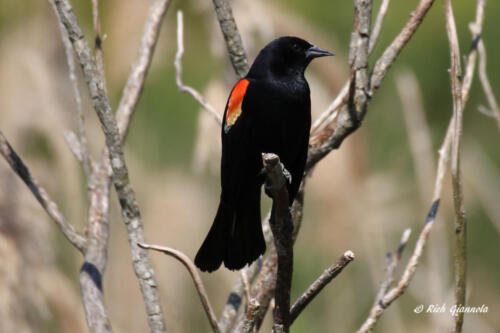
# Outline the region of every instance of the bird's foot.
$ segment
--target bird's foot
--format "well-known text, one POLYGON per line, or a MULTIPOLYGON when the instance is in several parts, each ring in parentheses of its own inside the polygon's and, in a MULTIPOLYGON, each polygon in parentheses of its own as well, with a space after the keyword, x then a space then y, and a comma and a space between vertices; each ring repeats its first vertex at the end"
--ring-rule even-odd
MULTIPOLYGON (((290 172, 286 169, 283 163, 280 163, 281 169, 287 183, 290 184, 292 183, 292 176, 290 172)), ((272 199, 273 197, 272 191, 273 193, 272 185, 266 177, 264 188, 266 195, 272 199)), ((266 171, 265 170, 264 168, 260 173, 260 175, 264 175, 266 171)))
POLYGON ((292 176, 290 172, 286 169, 283 163, 280 163, 282 170, 284 176, 290 185, 292 182, 292 176))

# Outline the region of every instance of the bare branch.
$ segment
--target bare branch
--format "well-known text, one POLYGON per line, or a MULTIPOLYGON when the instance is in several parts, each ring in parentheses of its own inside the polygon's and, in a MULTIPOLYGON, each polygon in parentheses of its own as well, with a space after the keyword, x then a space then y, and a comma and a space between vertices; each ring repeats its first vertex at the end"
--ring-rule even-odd
POLYGON ((247 303, 248 305, 251 299, 250 290, 250 285, 246 270, 244 269, 243 269, 240 271, 241 279, 243 283, 244 290, 247 301, 247 303))
POLYGON ((249 302, 247 314, 243 323, 243 333, 252 333, 257 332, 257 330, 255 326, 255 320, 257 312, 259 311, 260 305, 255 299, 251 299, 249 302))
POLYGON ((385 273, 385 277, 379 288, 376 298, 369 317, 358 331, 358 332, 370 332, 373 328, 378 318, 377 315, 378 314, 377 310, 380 310, 380 315, 385 307, 383 300, 390 286, 393 282, 393 277, 394 271, 398 264, 401 258, 403 252, 409 239, 411 233, 411 229, 406 229, 403 233, 400 243, 396 250, 392 253, 387 253, 385 273))
MULTIPOLYGON (((327 108, 314 122, 311 127, 311 134, 316 134, 319 130, 323 129, 325 125, 332 123, 337 116, 339 108, 347 103, 350 84, 350 79, 344 85, 334 100, 327 108)), ((380 6, 377 16, 376 21, 374 25, 373 30, 370 36, 368 54, 369 55, 371 54, 377 42, 385 16, 387 12, 389 6, 390 0, 383 0, 380 6)))
MULTIPOLYGON (((72 46, 67 33, 59 18, 58 23, 60 28, 62 41, 64 46, 67 63, 68 64, 69 78, 72 85, 76 108, 76 119, 78 135, 79 156, 78 159, 82 164, 86 179, 90 179, 92 174, 91 161, 87 146, 87 141, 85 131, 85 123, 78 83, 76 73, 76 69, 72 47, 72 46)), ((70 145, 71 150, 75 155, 76 141, 76 136, 73 141, 73 146, 70 145)), ((52 4, 55 13, 58 17, 58 12, 52 4)), ((68 140, 70 136, 66 136, 66 139, 69 145, 71 143, 68 140)))
POLYGON ((278 256, 278 264, 275 294, 274 324, 282 325, 284 332, 288 332, 290 323, 290 295, 293 266, 293 240, 292 236, 293 230, 293 224, 289 208, 289 198, 286 186, 287 181, 284 175, 284 168, 278 156, 269 152, 263 155, 263 161, 264 167, 267 173, 267 177, 273 197, 273 204, 270 223, 278 256))
POLYGON ((244 77, 247 73, 249 69, 248 61, 246 56, 241 37, 237 28, 233 15, 231 7, 228 0, 213 0, 216 14, 218 20, 225 40, 230 60, 236 73, 240 77, 244 77))
POLYGON ((290 313, 290 319, 291 325, 305 308, 321 291, 324 287, 334 279, 337 275, 341 273, 344 268, 352 261, 353 261, 355 257, 352 251, 348 250, 339 258, 337 262, 326 269, 309 287, 296 301, 291 308, 290 313))
POLYGON ((486 69, 486 52, 484 44, 482 40, 479 40, 478 46, 479 60, 478 68, 480 81, 484 92, 486 96, 492 115, 496 118, 498 126, 500 130, 500 110, 489 81, 486 69))
POLYGON ((89 240, 87 250, 85 254, 85 261, 80 270, 80 282, 82 297, 86 315, 88 326, 91 332, 111 332, 111 326, 107 312, 104 306, 104 299, 102 285, 102 277, 106 268, 109 239, 109 198, 110 180, 107 166, 101 162, 94 169, 95 171, 91 180, 86 181, 92 183, 89 200, 89 212, 87 232, 89 240))
MULTIPOLYGON (((366 98, 362 98, 354 99, 355 96, 350 94, 350 89, 340 91, 347 94, 338 96, 338 115, 334 117, 329 116, 325 118, 332 121, 323 129, 312 136, 310 141, 311 147, 308 154, 308 160, 306 168, 308 171, 319 161, 332 150, 338 148, 346 137, 357 129, 364 116, 363 109, 365 109, 371 98, 380 85, 383 79, 396 58, 414 34, 434 2, 434 0, 420 0, 418 5, 401 31, 390 45, 386 49, 380 58, 378 59, 370 76, 369 83, 364 89, 358 85, 358 97, 366 93, 366 98), (362 119, 352 119, 348 105, 351 104, 361 103, 356 106, 356 110, 361 111, 362 119)), ((351 49, 355 48, 364 55, 363 48, 356 47, 357 43, 351 40, 351 49)), ((355 59, 363 59, 363 56, 356 56, 355 59)), ((351 56, 351 67, 353 64, 351 56)), ((350 68, 354 71, 354 66, 350 68)))
POLYGON ((393 282, 394 278, 393 275, 396 268, 401 258, 408 241, 411 234, 411 229, 407 228, 403 233, 399 244, 397 250, 392 253, 387 253, 385 273, 385 278, 381 284, 375 300, 374 306, 378 305, 383 299, 387 291, 393 282))
POLYGON ((372 72, 371 77, 369 96, 372 96, 374 92, 378 89, 384 77, 386 76, 387 72, 394 62, 396 58, 414 34, 422 22, 431 6, 434 2, 434 0, 420 0, 420 1, 417 7, 412 13, 409 19, 402 30, 390 45, 386 49, 382 55, 377 61, 372 72))
POLYGON ((220 114, 216 111, 214 107, 209 104, 200 93, 193 88, 189 86, 184 85, 182 81, 182 56, 184 52, 183 37, 183 16, 182 11, 179 10, 177 13, 177 51, 174 64, 176 69, 176 83, 178 88, 181 92, 185 92, 191 95, 217 122, 220 126, 222 123, 222 118, 220 114))
MULTIPOLYGON (((454 116, 452 115, 447 131, 439 152, 440 157, 438 163, 434 188, 432 203, 427 216, 425 224, 419 236, 413 252, 402 276, 395 287, 388 291, 383 291, 390 285, 390 281, 382 285, 376 298, 377 300, 373 306, 368 317, 358 331, 358 333, 367 332, 371 332, 385 309, 394 301, 403 294, 412 279, 433 225, 438 211, 446 168, 449 162, 451 149, 451 143, 455 128, 454 124, 455 120, 454 116)), ((400 244, 406 244, 404 233, 400 244)), ((405 246, 399 246, 399 257, 405 246)), ((393 273, 387 272, 391 275, 393 273)))
MULTIPOLYGON (((272 233, 269 226, 270 214, 264 220, 263 227, 264 235, 268 249, 267 254, 261 266, 261 269, 251 290, 251 297, 257 301, 260 305, 257 311, 251 315, 247 310, 246 317, 250 315, 254 317, 255 327, 260 328, 265 315, 269 307, 275 293, 276 283, 276 276, 278 257, 273 241, 272 233)), ((300 229, 303 215, 304 191, 305 180, 304 178, 292 206, 291 212, 293 220, 293 228, 292 239, 294 242, 300 229)), ((238 324, 234 332, 243 332, 242 326, 244 319, 244 315, 240 315, 237 320, 238 324)))
POLYGON ((376 19, 375 23, 373 27, 370 39, 369 48, 369 53, 371 54, 375 46, 379 36, 383 22, 384 19, 388 9, 390 2, 390 0, 383 0, 380 6, 376 19))
POLYGON ((93 28, 94 26, 94 48, 96 61, 98 70, 101 75, 103 82, 103 89, 107 92, 104 64, 104 55, 102 45, 104 39, 101 34, 101 30, 99 10, 99 0, 92 0, 93 28))
MULTIPOLYGON (((447 35, 449 43, 451 64, 450 72, 451 90, 453 102, 453 114, 455 119, 454 126, 454 134, 452 139, 451 158, 451 171, 455 212, 455 272, 456 276, 455 295, 455 300, 456 306, 465 306, 466 302, 466 266, 467 262, 466 251, 466 226, 467 222, 464 202, 462 181, 460 160, 463 114, 464 108, 468 97, 473 75, 478 42, 482 29, 485 1, 483 0, 477 0, 476 18, 475 22, 471 25, 472 29, 473 39, 471 49, 469 53, 465 74, 463 82, 460 81, 461 74, 460 61, 460 51, 451 0, 444 0, 444 9, 447 35)), ((460 313, 454 317, 455 321, 455 325, 454 332, 458 333, 462 331, 464 317, 464 313, 460 313)))
POLYGON ((271 244, 268 249, 267 254, 259 274, 252 288, 251 293, 252 297, 260 306, 254 312, 247 311, 245 316, 244 314, 242 320, 237 320, 238 324, 232 332, 239 333, 244 332, 244 319, 253 321, 256 328, 259 329, 261 324, 268 309, 271 300, 275 294, 276 284, 276 277, 278 257, 277 255, 275 246, 271 244))
POLYGON ((343 105, 347 104, 347 100, 349 92, 350 80, 348 80, 344 85, 340 91, 337 96, 327 108, 314 122, 311 127, 311 135, 316 134, 328 124, 333 122, 333 120, 338 116, 338 111, 343 105))
POLYGON ((122 143, 125 140, 131 120, 142 91, 147 73, 150 66, 155 47, 158 40, 161 24, 171 0, 153 0, 149 9, 147 18, 144 25, 142 36, 136 59, 132 66, 116 113, 116 117, 122 143))
MULTIPOLYGON (((246 288, 246 284, 243 280, 243 276, 242 276, 235 281, 230 291, 229 296, 223 310, 219 320, 218 325, 222 333, 229 332, 233 325, 234 321, 242 302, 243 293, 247 294, 246 288)), ((249 283, 249 289, 251 289, 251 284, 254 279, 259 272, 262 265, 262 261, 259 257, 259 259, 255 261, 248 267, 243 269, 249 283)), ((248 300, 252 299, 251 294, 251 290, 249 290, 247 297, 248 300)))
POLYGON ((121 143, 121 139, 116 122, 109 103, 102 79, 80 27, 77 22, 68 0, 54 0, 60 18, 67 31, 80 64, 89 89, 90 96, 104 132, 113 174, 113 180, 122 210, 122 216, 127 229, 133 260, 133 266, 139 281, 146 308, 148 322, 151 332, 165 332, 164 320, 153 270, 149 262, 147 251, 138 247, 138 243, 144 242, 144 237, 140 212, 129 178, 121 143))
POLYGON ((178 250, 169 247, 156 245, 153 245, 142 243, 137 244, 142 248, 161 252, 174 258, 181 262, 185 266, 189 272, 192 278, 209 321, 212 328, 213 332, 219 333, 220 331, 217 322, 216 317, 209 300, 205 289, 196 267, 193 263, 189 257, 182 252, 178 250))
POLYGON ((50 217, 56 224, 64 235, 69 241, 73 245, 82 253, 85 253, 87 245, 87 241, 86 237, 79 233, 75 228, 64 216, 57 205, 49 196, 45 189, 39 185, 35 178, 31 174, 27 167, 18 155, 12 148, 2 132, 0 130, 0 152, 12 169, 24 182, 50 217))

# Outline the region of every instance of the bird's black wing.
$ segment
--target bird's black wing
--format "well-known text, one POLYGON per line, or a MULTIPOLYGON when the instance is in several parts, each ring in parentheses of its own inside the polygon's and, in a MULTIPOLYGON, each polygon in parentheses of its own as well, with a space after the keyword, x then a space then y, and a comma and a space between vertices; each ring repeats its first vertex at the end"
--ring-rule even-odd
POLYGON ((227 103, 223 117, 222 136, 221 182, 222 184, 222 200, 231 203, 241 199, 242 193, 249 186, 257 184, 260 180, 259 174, 262 167, 262 162, 261 155, 252 139, 252 132, 254 131, 255 111, 250 108, 252 104, 246 102, 256 97, 252 95, 253 91, 250 87, 252 83, 247 79, 242 79, 234 86, 227 103))

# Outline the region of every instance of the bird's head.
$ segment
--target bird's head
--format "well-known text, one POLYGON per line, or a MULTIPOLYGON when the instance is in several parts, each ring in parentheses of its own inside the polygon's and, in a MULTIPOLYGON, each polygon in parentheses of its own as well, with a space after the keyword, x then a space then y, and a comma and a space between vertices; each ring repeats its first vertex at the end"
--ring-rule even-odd
POLYGON ((269 70, 274 74, 280 75, 292 72, 299 72, 303 73, 310 62, 315 58, 334 55, 333 53, 320 48, 300 38, 287 36, 278 38, 272 41, 261 50, 254 63, 250 71, 256 74, 260 72, 269 70))

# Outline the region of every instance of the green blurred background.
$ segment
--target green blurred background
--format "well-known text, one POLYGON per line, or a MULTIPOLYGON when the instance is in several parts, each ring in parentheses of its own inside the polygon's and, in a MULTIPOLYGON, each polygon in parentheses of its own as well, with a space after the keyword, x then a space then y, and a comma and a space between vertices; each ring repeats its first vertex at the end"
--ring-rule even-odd
MULTIPOLYGON (((441 1, 436 1, 416 34, 399 57, 370 104, 363 126, 317 166, 307 186, 304 222, 296 247, 292 300, 348 248, 356 254, 356 260, 308 307, 291 328, 293 332, 348 332, 356 330, 367 316, 383 273, 385 253, 394 250, 404 229, 410 227, 413 232, 401 266, 407 261, 430 205, 437 151, 443 139, 452 111, 448 70, 449 56, 441 1), (431 155, 426 156, 432 173, 419 182, 395 79, 407 75, 417 78, 432 146, 431 155)), ((166 16, 152 66, 125 145, 133 185, 143 214, 149 242, 174 247, 193 257, 215 214, 219 192, 218 162, 220 157, 219 128, 189 95, 179 93, 175 84, 176 10, 185 11, 183 81, 199 90, 222 113, 228 91, 235 80, 210 0, 172 1, 166 16)), ((87 205, 83 172, 67 148, 62 135, 64 130, 75 130, 74 104, 63 47, 54 14, 47 1, 5 0, 0 3, 0 129, 78 229, 84 231, 87 205)), ((7 165, 0 162, 0 294, 5 301, 0 302, 0 328, 14 327, 17 332, 87 332, 78 289, 78 272, 83 259, 62 236, 7 165)), ((500 233, 500 131, 495 120, 478 112, 478 105, 488 105, 476 74, 464 116, 463 165, 465 198, 468 220, 468 303, 473 306, 488 305, 487 313, 465 316, 465 332, 498 332, 500 328, 500 269, 498 264, 500 233)), ((287 1, 230 1, 250 59, 270 40, 281 35, 296 35, 337 53, 336 58, 322 59, 311 65, 307 75, 312 91, 313 118, 318 116, 334 97, 348 77, 347 55, 353 14, 353 1, 287 1)), ((375 332, 449 332, 453 318, 448 314, 414 314, 413 309, 420 304, 453 304, 453 221, 451 187, 448 174, 440 214, 416 274, 407 292, 384 313, 375 332)), ((130 65, 135 57, 149 2, 109 0, 100 3, 107 85, 113 108, 117 107, 130 65)), ((140 294, 131 265, 126 236, 113 192, 109 262, 104 278, 105 298, 115 332, 144 332, 147 328, 140 294)), ((186 270, 171 258, 152 254, 170 332, 202 332, 210 328, 186 270)), ((487 4, 482 37, 488 53, 487 69, 494 92, 500 97, 500 46, 498 42, 500 2, 489 0, 487 4)), ((400 30, 419 1, 392 1, 376 48, 371 57, 371 65, 400 30)), ((237 273, 222 269, 203 278, 216 312, 220 312, 237 273)), ((471 42, 468 24, 474 19, 476 2, 470 0, 453 2, 462 55, 467 55, 471 42)), ((103 138, 80 76, 91 152, 97 157, 103 144, 103 138)), ((89 42, 93 36, 91 1, 71 1, 89 42)), ((269 315, 264 330, 269 330, 269 315)), ((381 1, 374 1, 377 10, 381 1)))

